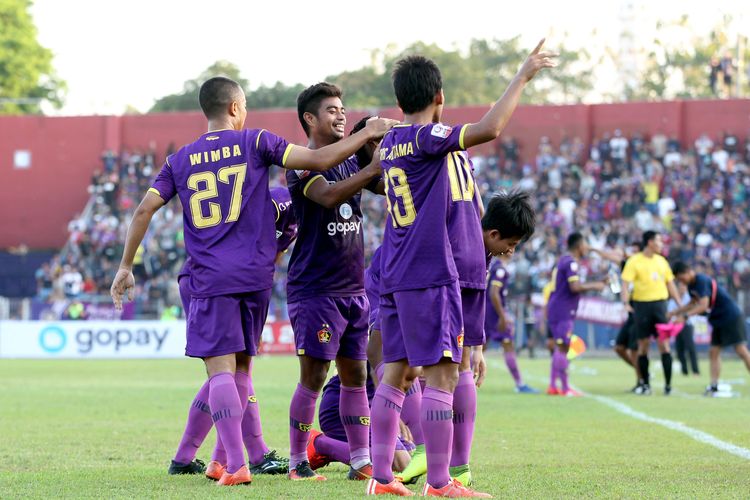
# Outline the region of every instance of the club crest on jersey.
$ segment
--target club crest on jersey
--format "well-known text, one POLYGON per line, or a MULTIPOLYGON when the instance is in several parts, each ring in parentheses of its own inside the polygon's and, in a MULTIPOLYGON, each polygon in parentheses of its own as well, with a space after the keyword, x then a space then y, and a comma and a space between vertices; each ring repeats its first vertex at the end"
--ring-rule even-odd
POLYGON ((443 125, 439 123, 433 126, 431 131, 431 135, 442 138, 447 138, 450 134, 452 130, 452 127, 443 125))
POLYGON ((347 203, 343 203, 339 208, 339 212, 340 216, 346 220, 348 220, 352 217, 353 213, 353 210, 351 206, 347 203))
POLYGON ((462 348, 464 344, 464 332, 462 329, 461 331, 457 338, 458 346, 460 348, 462 348))
POLYGON ((330 343, 331 337, 331 332, 330 327, 327 323, 323 323, 322 327, 317 333, 318 339, 320 343, 330 343))

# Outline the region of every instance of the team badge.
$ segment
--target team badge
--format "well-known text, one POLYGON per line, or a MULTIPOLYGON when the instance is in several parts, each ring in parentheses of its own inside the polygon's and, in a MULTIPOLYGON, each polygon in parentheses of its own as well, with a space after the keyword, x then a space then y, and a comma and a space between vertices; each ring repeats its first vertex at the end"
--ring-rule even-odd
POLYGON ((347 203, 343 203, 339 208, 339 212, 340 216, 346 220, 348 220, 352 217, 353 213, 352 207, 347 203))
POLYGON ((249 395, 248 398, 248 402, 251 403, 257 403, 257 397, 254 395, 249 395))
POLYGON ((364 416, 360 416, 359 419, 360 424, 364 426, 370 426, 370 417, 364 416))
POLYGON ((460 334, 459 334, 457 338, 458 346, 460 348, 462 348, 464 343, 464 331, 462 330, 460 334))
POLYGON ((433 126, 431 133, 434 137, 447 138, 450 134, 452 130, 452 127, 443 125, 439 123, 433 126))
POLYGON ((320 343, 330 343, 331 337, 331 332, 330 327, 327 323, 323 323, 322 327, 317 333, 318 339, 320 343))

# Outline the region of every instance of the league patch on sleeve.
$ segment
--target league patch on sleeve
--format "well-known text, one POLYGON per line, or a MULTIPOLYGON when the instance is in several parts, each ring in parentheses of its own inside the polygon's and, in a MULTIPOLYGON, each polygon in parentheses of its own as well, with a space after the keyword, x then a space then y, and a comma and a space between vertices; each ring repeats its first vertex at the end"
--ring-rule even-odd
POLYGON ((452 130, 452 127, 448 126, 438 123, 433 126, 431 131, 431 135, 442 138, 447 138, 450 134, 452 130))
POLYGON ((570 263, 570 267, 571 271, 576 272, 578 272, 579 267, 577 262, 574 262, 574 261, 570 263))
POLYGON ((306 170, 296 170, 293 172, 295 172, 298 177, 298 178, 303 179, 309 176, 311 172, 312 171, 306 170))
POLYGON ((505 270, 503 269, 497 269, 496 273, 496 277, 502 279, 505 275, 505 270))

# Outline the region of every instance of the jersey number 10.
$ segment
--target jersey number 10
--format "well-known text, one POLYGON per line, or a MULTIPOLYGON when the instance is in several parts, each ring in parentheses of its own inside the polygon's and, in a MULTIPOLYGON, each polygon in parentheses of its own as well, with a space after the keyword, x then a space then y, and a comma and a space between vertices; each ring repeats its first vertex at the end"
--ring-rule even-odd
POLYGON ((242 203, 242 190, 246 175, 247 163, 220 168, 216 174, 207 171, 191 174, 187 181, 188 188, 196 192, 190 196, 190 210, 194 227, 200 229, 215 226, 221 223, 223 217, 220 203, 208 201, 208 215, 204 215, 201 205, 203 201, 210 200, 218 197, 218 186, 217 181, 227 184, 231 182, 230 177, 234 176, 234 184, 232 188, 232 194, 228 213, 224 222, 228 223, 238 220, 242 203))

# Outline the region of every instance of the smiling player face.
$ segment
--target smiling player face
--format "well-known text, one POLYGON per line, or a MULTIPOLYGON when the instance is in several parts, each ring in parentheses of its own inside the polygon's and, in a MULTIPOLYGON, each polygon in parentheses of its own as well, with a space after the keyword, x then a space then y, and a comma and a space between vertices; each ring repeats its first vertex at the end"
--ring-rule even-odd
POLYGON ((325 136, 338 141, 344 137, 344 131, 346 123, 346 111, 339 97, 329 97, 322 100, 318 110, 314 126, 314 132, 316 135, 325 136))
POLYGON ((502 238, 498 231, 492 230, 486 240, 486 251, 495 256, 505 255, 509 257, 514 253, 517 246, 520 242, 520 238, 516 237, 510 238, 502 238))

